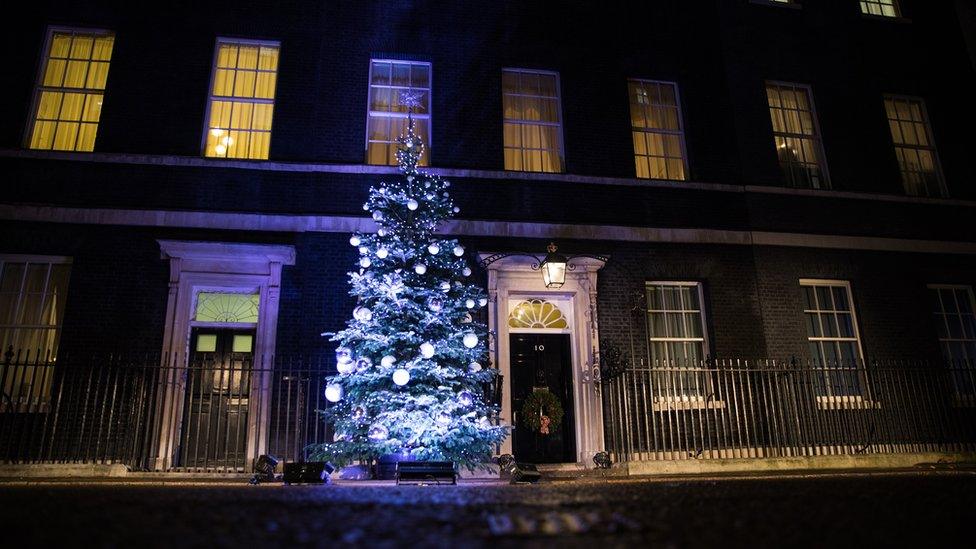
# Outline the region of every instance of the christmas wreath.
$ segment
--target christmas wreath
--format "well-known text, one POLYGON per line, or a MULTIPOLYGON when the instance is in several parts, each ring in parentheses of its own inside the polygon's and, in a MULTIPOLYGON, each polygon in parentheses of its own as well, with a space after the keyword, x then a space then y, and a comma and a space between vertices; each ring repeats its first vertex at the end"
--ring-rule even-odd
POLYGON ((558 398, 547 389, 533 391, 524 401, 521 413, 521 421, 523 426, 534 432, 546 435, 560 427, 564 412, 558 398))

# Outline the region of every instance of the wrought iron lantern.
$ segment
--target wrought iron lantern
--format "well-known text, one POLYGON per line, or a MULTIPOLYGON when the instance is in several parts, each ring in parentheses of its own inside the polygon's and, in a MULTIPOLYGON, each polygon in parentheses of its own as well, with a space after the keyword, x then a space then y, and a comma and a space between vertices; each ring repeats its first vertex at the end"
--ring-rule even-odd
POLYGON ((480 263, 482 268, 486 268, 493 263, 506 257, 521 256, 532 258, 536 262, 530 267, 534 270, 541 271, 545 286, 549 289, 559 289, 565 284, 567 271, 574 271, 576 266, 572 263, 572 259, 584 257, 596 259, 605 262, 609 258, 604 256, 585 254, 576 254, 568 256, 558 253, 556 245, 551 242, 547 248, 547 254, 543 257, 534 254, 523 252, 508 252, 493 254, 483 259, 480 263))
POLYGON ((565 282, 568 259, 561 254, 557 253, 557 247, 554 243, 550 243, 547 248, 548 253, 540 265, 544 281, 546 288, 555 289, 561 288, 565 282))

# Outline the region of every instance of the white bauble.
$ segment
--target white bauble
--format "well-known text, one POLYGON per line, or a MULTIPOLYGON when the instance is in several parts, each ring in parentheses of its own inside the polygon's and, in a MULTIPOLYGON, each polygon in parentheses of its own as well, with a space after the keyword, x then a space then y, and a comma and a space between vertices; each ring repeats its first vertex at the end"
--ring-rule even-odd
POLYGON ((472 405, 474 400, 473 394, 469 391, 462 391, 458 397, 458 404, 466 408, 472 405))
POLYGON ((372 311, 367 307, 361 306, 357 306, 353 312, 354 318, 360 321, 364 322, 368 322, 372 317, 372 311))
POLYGON ((386 236, 387 232, 386 229, 382 228, 380 228, 379 230, 378 228, 377 234, 381 237, 382 237, 386 236))
POLYGON ((472 373, 476 373, 481 371, 482 367, 480 363, 476 362, 473 362, 469 364, 469 371, 472 373))
POLYGON ((426 273, 427 269, 426 265, 422 263, 419 263, 414 266, 414 270, 418 275, 422 275, 426 273))
POLYGON ((396 361, 395 357, 388 355, 381 358, 381 366, 385 368, 390 368, 396 361))
POLYGON ((463 338, 463 342, 464 346, 470 349, 476 347, 479 341, 478 337, 473 333, 466 333, 463 338))
POLYGON ((430 254, 435 255, 441 250, 437 244, 430 244, 427 249, 430 254))
POLYGON ((359 246, 361 243, 361 239, 357 236, 355 235, 351 237, 349 241, 352 246, 359 246))
POLYGON ((413 211, 418 209, 419 205, 418 201, 412 198, 407 201, 407 206, 409 210, 413 211))
POLYGON ((356 370, 361 372, 367 369, 372 366, 372 362, 369 358, 361 357, 355 362, 356 370))
POLYGON ((479 306, 483 307, 486 306, 488 300, 486 299, 488 298, 480 298, 478 301, 479 306))
POLYGON ((410 379, 410 374, 406 369, 400 368, 394 371, 392 375, 392 379, 394 383, 398 386, 403 386, 407 384, 410 379))
POLYGON ((377 221, 378 221, 382 220, 384 216, 382 212, 382 211, 377 210, 372 213, 372 218, 377 221))
POLYGON ((443 412, 436 417, 436 422, 440 425, 445 426, 450 425, 452 419, 449 413, 443 412))
POLYGON ((358 250, 361 255, 363 255, 367 254, 369 250, 364 246, 360 246, 358 249, 358 250))
POLYGON ((459 245, 458 245, 454 247, 453 252, 455 256, 459 257, 463 256, 464 252, 465 251, 463 246, 459 245))
POLYGON ((465 313, 465 315, 462 320, 462 323, 469 323, 473 322, 473 318, 470 313, 465 313))
POLYGON ((364 257, 360 259, 359 263, 362 268, 367 268, 371 265, 371 261, 368 257, 364 257))
POLYGON ((475 305, 475 301, 472 299, 467 299, 465 302, 465 306, 470 309, 474 307, 475 305))
POLYGON ((471 275, 472 273, 471 269, 468 267, 464 267, 462 270, 462 274, 466 277, 471 275))
POLYGON ((414 180, 414 176, 410 175, 411 176, 407 176, 406 179, 408 182, 412 182, 414 180))
POLYGON ((440 290, 441 290, 445 292, 449 291, 451 287, 450 283, 447 281, 442 281, 439 286, 440 290))
POLYGON ((337 370, 339 374, 346 375, 351 373, 355 370, 356 363, 349 361, 348 362, 338 361, 337 364, 337 370))
POLYGON ((347 347, 338 347, 335 351, 337 361, 342 362, 350 362, 352 359, 352 351, 347 347))
POLYGON ((379 248, 376 253, 376 256, 381 259, 385 259, 389 255, 389 251, 385 248, 379 248))
POLYGON ((421 344, 420 349, 421 355, 425 358, 429 359, 434 355, 435 349, 433 345, 428 342, 424 342, 426 343, 421 344))
POLYGON ((340 442, 348 440, 349 438, 347 434, 339 432, 335 432, 333 436, 333 441, 336 442, 340 442))
POLYGON ((368 438, 373 441, 379 442, 387 439, 389 435, 389 430, 384 426, 380 424, 375 424, 368 430, 368 438))
POLYGON ((436 298, 433 298, 428 301, 428 305, 432 312, 438 312, 442 310, 443 304, 441 300, 436 298))
POLYGON ((343 390, 341 385, 335 384, 329 384, 325 390, 325 398, 329 401, 334 403, 340 401, 343 395, 343 390))
POLYGON ((459 207, 454 207, 453 209, 453 213, 459 213, 460 211, 459 207))

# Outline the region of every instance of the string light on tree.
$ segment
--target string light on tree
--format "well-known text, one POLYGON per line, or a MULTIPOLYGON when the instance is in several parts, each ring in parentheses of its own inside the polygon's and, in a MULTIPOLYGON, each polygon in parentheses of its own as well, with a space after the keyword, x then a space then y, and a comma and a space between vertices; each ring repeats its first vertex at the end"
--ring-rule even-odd
POLYGON ((417 168, 425 149, 423 141, 415 132, 411 113, 423 102, 417 91, 403 94, 400 102, 408 108, 406 135, 401 137, 396 155, 402 177, 372 187, 363 208, 378 226, 374 233, 355 233, 348 242, 361 250, 357 262, 360 269, 349 274, 350 293, 358 303, 345 329, 330 335, 338 343, 337 366, 341 373, 327 379, 326 398, 334 403, 322 412, 334 431, 346 435, 312 448, 307 459, 330 461, 339 466, 389 455, 409 455, 412 460, 453 461, 470 469, 486 465, 496 446, 506 438, 507 427, 482 419, 498 417, 498 407, 486 401, 484 387, 495 379, 497 371, 487 365, 486 347, 480 343, 487 335, 484 323, 474 320, 468 310, 488 302, 484 290, 466 279, 473 274, 465 259, 466 248, 455 239, 441 237, 436 230, 459 210, 447 191, 450 183, 417 168))

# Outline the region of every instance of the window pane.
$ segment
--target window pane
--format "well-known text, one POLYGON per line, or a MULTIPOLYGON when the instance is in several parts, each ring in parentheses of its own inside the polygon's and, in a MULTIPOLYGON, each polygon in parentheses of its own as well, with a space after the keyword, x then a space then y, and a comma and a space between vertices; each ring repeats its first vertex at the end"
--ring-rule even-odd
POLYGON ((77 30, 52 32, 41 70, 44 77, 39 85, 33 116, 35 121, 31 126, 31 134, 28 140, 29 148, 73 151, 89 151, 93 150, 102 101, 102 92, 106 86, 113 43, 112 36, 91 31, 77 30), (72 123, 83 119, 92 124, 82 126, 72 123))
POLYGON ((204 155, 210 157, 242 158, 260 160, 269 158, 270 139, 274 107, 279 47, 275 44, 246 44, 220 40, 214 62, 213 79, 207 125, 208 131, 204 155), (232 100, 217 100, 224 97, 232 100))
POLYGON ((913 98, 885 97, 885 110, 888 117, 889 127, 905 190, 910 195, 944 197, 945 193, 941 170, 938 164, 935 146, 931 138, 931 132, 922 100, 913 98))
MULTIPOLYGON (((28 262, 0 255, 0 345, 4 350, 12 346, 15 354, 33 362, 52 361, 57 352, 58 337, 63 316, 70 266, 55 259, 33 258, 28 262)), ((37 369, 33 365, 20 369, 18 376, 4 376, 2 389, 5 396, 5 406, 15 406, 24 411, 37 410, 39 405, 47 404, 50 394, 50 366, 43 366, 37 369)))
POLYGON ((418 103, 413 109, 414 131, 425 144, 425 153, 420 160, 420 165, 427 165, 430 151, 430 64, 423 62, 401 61, 382 61, 372 60, 370 67, 370 84, 367 97, 369 108, 367 127, 366 161, 369 164, 386 165, 397 165, 396 152, 399 146, 397 140, 407 132, 407 119, 409 108, 403 101, 403 94, 407 92, 417 95, 418 103))
POLYGON ((804 316, 811 358, 815 368, 821 368, 823 383, 818 383, 816 388, 821 396, 860 395, 861 387, 859 379, 862 374, 857 370, 861 365, 860 346, 854 319, 849 287, 845 283, 831 282, 814 282, 802 281, 804 316))
POLYGON ((637 176, 659 179, 685 180, 683 141, 684 137, 677 107, 677 89, 675 84, 630 80, 627 85, 631 95, 630 100, 632 127, 637 176), (644 139, 638 138, 643 135, 644 139))
POLYGON ((774 144, 787 184, 794 187, 820 188, 826 186, 824 163, 820 137, 817 131, 811 99, 807 88, 793 84, 767 83, 767 97, 774 138, 774 144))
POLYGON ((559 93, 556 76, 552 74, 518 70, 505 70, 502 75, 503 85, 503 112, 505 131, 503 135, 505 150, 505 169, 547 172, 562 172, 561 115, 559 109, 559 93), (519 150, 523 154, 514 154, 519 150))

